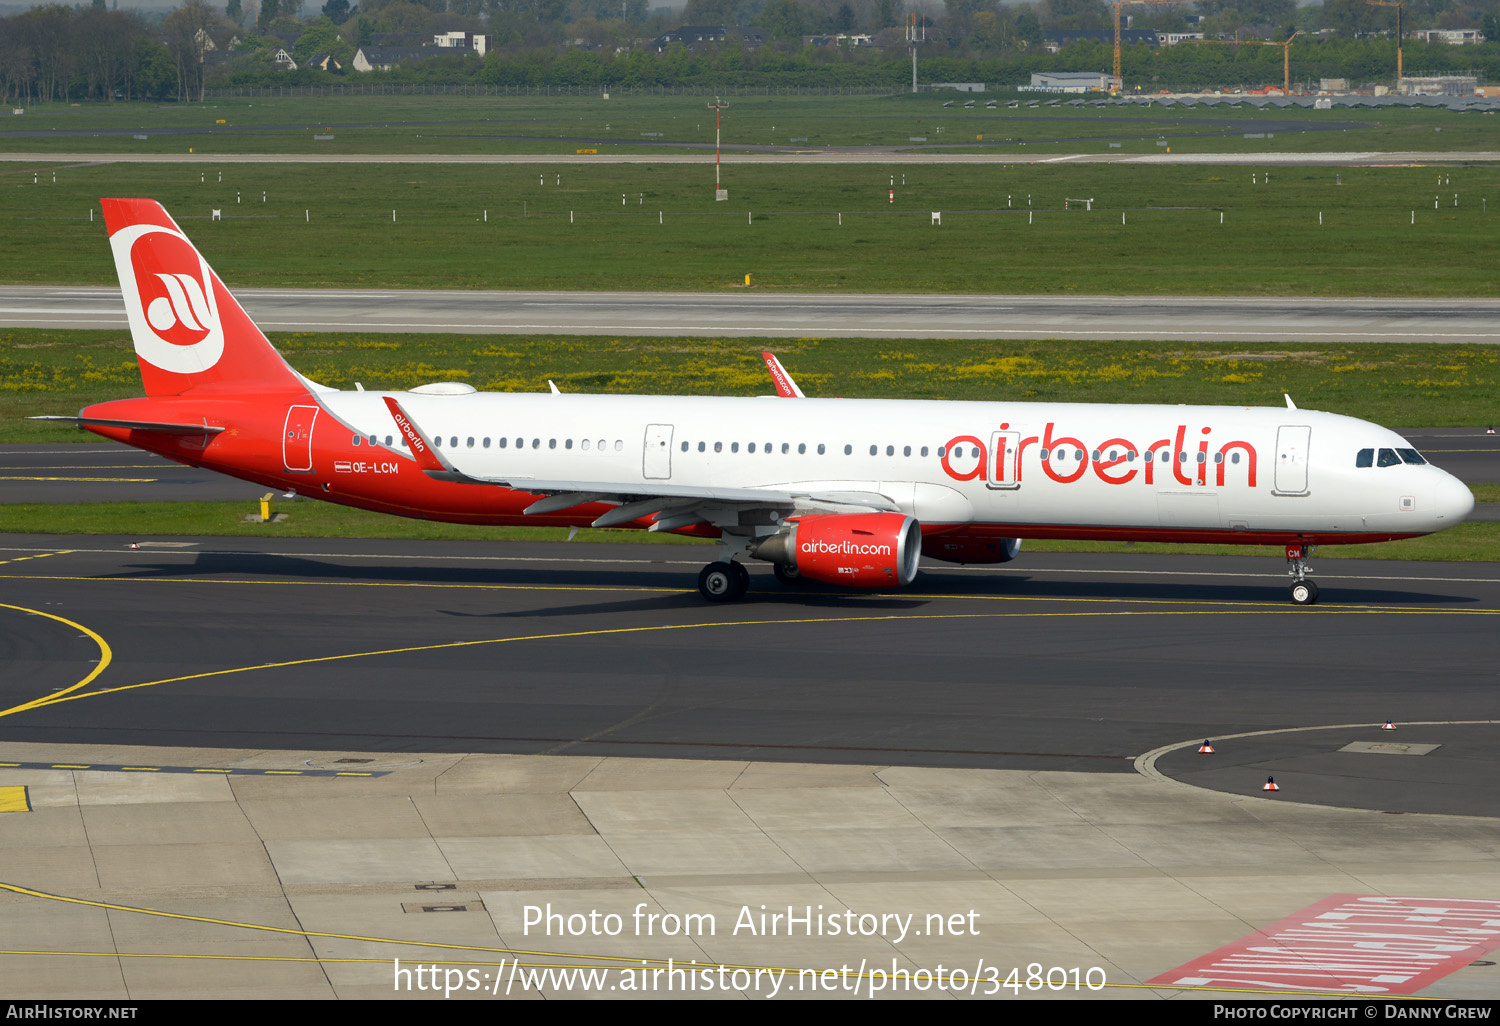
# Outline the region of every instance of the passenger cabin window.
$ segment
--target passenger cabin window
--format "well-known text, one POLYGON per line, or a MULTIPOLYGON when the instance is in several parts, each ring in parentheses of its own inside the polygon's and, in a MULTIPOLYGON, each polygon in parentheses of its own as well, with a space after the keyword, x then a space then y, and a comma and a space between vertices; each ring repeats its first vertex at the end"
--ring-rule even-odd
POLYGON ((1369 468, 1373 466, 1374 452, 1374 448, 1365 448, 1358 451, 1356 458, 1356 468, 1369 468))

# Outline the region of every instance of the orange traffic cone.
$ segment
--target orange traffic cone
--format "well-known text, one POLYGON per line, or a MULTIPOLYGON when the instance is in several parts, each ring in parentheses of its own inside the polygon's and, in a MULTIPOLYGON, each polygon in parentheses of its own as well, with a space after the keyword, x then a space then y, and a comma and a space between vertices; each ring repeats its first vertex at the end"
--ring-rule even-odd
POLYGON ((1213 754, 1215 750, 1209 741, 1205 740, 1198 750, 1199 753, 1204 754, 1213 754))
POLYGON ((1280 791, 1279 787, 1275 782, 1273 777, 1268 777, 1266 784, 1262 788, 1263 791, 1280 791))

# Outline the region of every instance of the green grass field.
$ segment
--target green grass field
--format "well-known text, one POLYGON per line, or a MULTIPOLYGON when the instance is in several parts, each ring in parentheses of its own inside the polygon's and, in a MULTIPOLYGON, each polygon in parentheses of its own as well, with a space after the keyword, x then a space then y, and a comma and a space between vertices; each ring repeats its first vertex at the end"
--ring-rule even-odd
POLYGON ((715 203, 708 165, 599 165, 543 169, 510 165, 233 165, 205 168, 176 164, 86 166, 35 170, 0 164, 0 283, 115 283, 97 200, 105 195, 152 196, 172 211, 231 288, 254 286, 351 286, 523 289, 710 290, 740 287, 749 273, 757 289, 802 291, 1424 296, 1492 296, 1500 257, 1500 207, 1491 219, 1487 199, 1500 199, 1500 167, 1324 167, 1256 168, 1045 164, 965 166, 729 166, 724 174, 731 201, 715 203), (1094 210, 1075 209, 1069 199, 1093 198, 1094 210))
MULTIPOLYGON (((616 95, 606 101, 600 96, 421 96, 253 97, 213 99, 201 104, 42 104, 0 121, 0 150, 12 152, 251 153, 403 154, 422 153, 575 153, 582 148, 608 153, 692 152, 714 143, 713 93, 681 96, 616 95)), ((1495 126, 1485 114, 1416 109, 1257 110, 1247 107, 1203 109, 1095 105, 1006 90, 979 95, 973 108, 962 106, 969 98, 933 93, 874 96, 728 96, 722 135, 725 145, 829 147, 874 146, 943 150, 958 146, 981 152, 1022 152, 1023 146, 1052 152, 1155 153, 1170 145, 1174 153, 1258 153, 1381 150, 1440 152, 1493 149, 1495 126)))

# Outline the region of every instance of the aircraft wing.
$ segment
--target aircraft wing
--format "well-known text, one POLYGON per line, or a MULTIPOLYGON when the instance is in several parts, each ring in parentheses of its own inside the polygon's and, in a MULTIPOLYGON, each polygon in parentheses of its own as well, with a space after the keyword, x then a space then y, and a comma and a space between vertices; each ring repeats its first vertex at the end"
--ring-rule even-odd
MULTIPOLYGON (((651 531, 667 531, 702 523, 720 527, 741 525, 742 514, 757 510, 787 515, 815 512, 857 512, 897 510, 895 503, 886 496, 871 492, 809 491, 792 488, 744 488, 676 485, 663 482, 634 483, 538 480, 518 477, 484 478, 462 476, 469 483, 493 485, 545 496, 523 510, 528 515, 556 512, 594 503, 613 503, 617 506, 594 519, 592 527, 610 527, 651 516, 651 531)), ((451 475, 428 471, 430 477, 455 481, 451 475)))
POLYGON ((893 500, 874 492, 808 491, 792 488, 748 488, 684 485, 660 481, 629 482, 537 479, 515 476, 475 476, 458 469, 439 451, 393 397, 384 399, 416 462, 428 477, 445 482, 494 486, 544 496, 523 510, 528 515, 551 513, 595 503, 613 503, 615 507, 596 518, 591 526, 609 527, 651 516, 651 531, 668 531, 703 523, 719 527, 740 525, 742 513, 759 510, 777 513, 836 512, 896 510, 893 500))

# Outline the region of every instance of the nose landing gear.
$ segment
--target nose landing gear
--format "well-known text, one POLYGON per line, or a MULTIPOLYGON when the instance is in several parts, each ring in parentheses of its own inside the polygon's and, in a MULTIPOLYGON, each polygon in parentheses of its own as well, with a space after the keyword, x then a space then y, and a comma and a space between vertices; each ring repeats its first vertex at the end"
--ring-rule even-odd
MULTIPOLYGON (((1286 549, 1286 558, 1289 565, 1288 573, 1293 579, 1290 589, 1291 600, 1297 605, 1312 605, 1318 601, 1318 586, 1308 578, 1312 571, 1304 559, 1304 547, 1300 544, 1287 544, 1286 549)), ((1306 551, 1309 555, 1313 548, 1309 546, 1306 551)))

